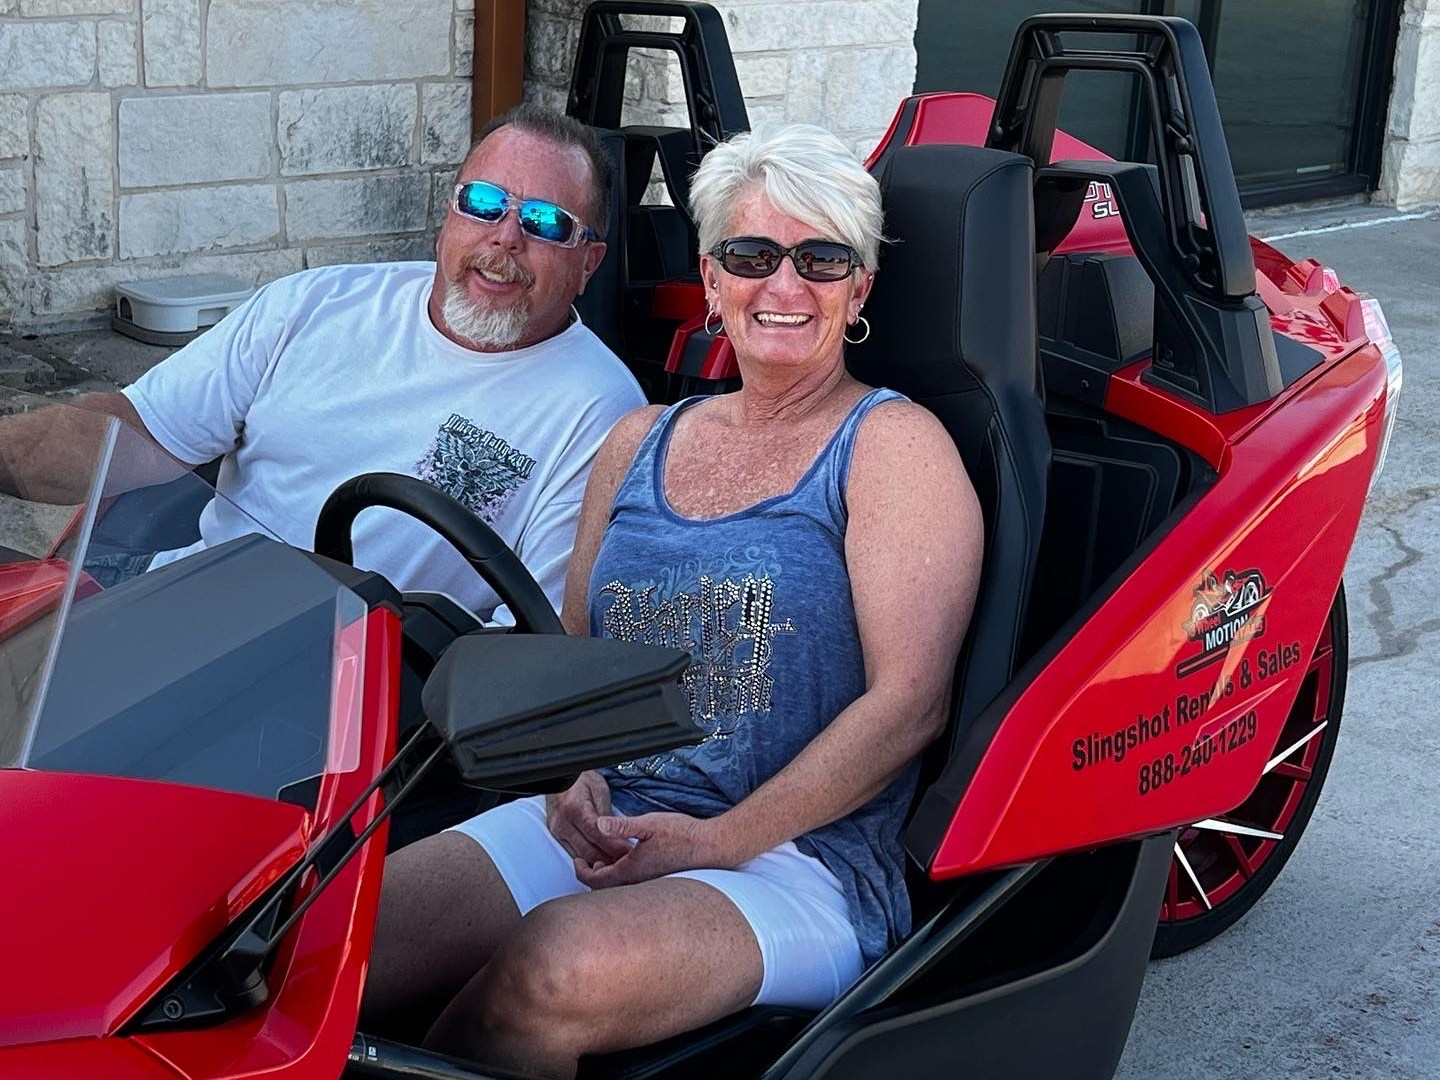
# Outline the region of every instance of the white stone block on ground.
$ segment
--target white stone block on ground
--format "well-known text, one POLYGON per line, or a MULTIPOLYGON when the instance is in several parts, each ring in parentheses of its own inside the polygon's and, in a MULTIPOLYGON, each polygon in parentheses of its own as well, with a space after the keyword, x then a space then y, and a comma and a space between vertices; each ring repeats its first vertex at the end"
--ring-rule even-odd
POLYGON ((146 86, 193 86, 201 83, 204 72, 204 59, 202 51, 202 21, 200 0, 143 0, 142 9, 145 79, 146 86))
POLYGON ((1419 143, 1392 139, 1385 148, 1380 194, 1401 209, 1440 203, 1440 139, 1419 143))
POLYGON ((128 14, 134 12, 136 0, 19 0, 19 12, 22 16, 43 17, 85 15, 128 14))
POLYGON ((107 88, 135 86, 138 81, 139 55, 138 42, 139 36, 137 24, 133 22, 104 21, 97 24, 98 40, 98 64, 100 85, 107 88))
POLYGON ((423 123, 421 162, 425 164, 460 164, 470 145, 472 114, 472 86, 468 81, 459 83, 422 84, 423 123))
POLYGON ((274 140, 269 93, 244 93, 137 97, 122 99, 119 109, 119 171, 121 186, 136 187, 264 178, 272 173, 271 149, 274 140))
POLYGON ((179 189, 121 196, 119 211, 120 258, 132 258, 206 251, 210 249, 253 245, 275 241, 279 232, 278 190, 271 185, 231 185, 216 187, 179 189))
POLYGON ((411 237, 309 247, 305 251, 306 268, 347 264, 434 260, 434 235, 426 234, 411 237))
POLYGON ((33 316, 63 315, 113 309, 115 285, 126 282, 175 276, 179 274, 219 273, 232 275, 251 285, 258 285, 300 270, 302 266, 302 253, 297 249, 293 250, 165 258, 95 267, 80 267, 35 274, 30 301, 33 316))
POLYGON ((13 167, 0 171, 0 214, 18 213, 25 210, 27 203, 27 183, 23 168, 13 167))
POLYGON ((427 0, 210 0, 206 30, 207 78, 210 87, 395 80, 449 74, 452 5, 427 0))
POLYGON ((28 115, 28 100, 24 95, 14 94, 2 94, 0 98, 0 158, 20 157, 29 153, 28 115))
POLYGON ((94 24, 89 22, 33 22, 0 24, 0 89, 21 89, 89 85, 96 71, 96 37, 94 24))
POLYGON ((41 266, 53 266, 82 260, 111 258, 113 251, 114 134, 109 93, 65 93, 42 98, 37 105, 35 157, 35 200, 37 227, 37 255, 41 266))
POLYGON ((1404 128, 1391 129, 1406 135, 1413 141, 1423 141, 1440 136, 1440 25, 1429 28, 1408 28, 1402 32, 1401 50, 1413 48, 1414 64, 1407 72, 1397 61, 1395 86, 1392 96, 1396 113, 1404 112, 1404 128))
POLYGON ((289 241, 353 237, 420 231, 426 228, 429 180, 428 174, 411 174, 328 180, 300 181, 286 186, 286 235, 289 241))
POLYGON ((282 175, 302 175, 406 166, 413 161, 417 112, 416 90, 412 85, 389 85, 327 88, 287 92, 279 94, 278 135, 282 175))

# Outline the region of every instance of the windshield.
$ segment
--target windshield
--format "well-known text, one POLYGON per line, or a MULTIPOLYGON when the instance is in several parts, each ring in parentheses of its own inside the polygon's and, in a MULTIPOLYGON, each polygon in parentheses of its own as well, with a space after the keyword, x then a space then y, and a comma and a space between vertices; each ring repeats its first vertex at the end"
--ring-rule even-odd
POLYGON ((357 766, 358 676, 363 659, 366 604, 305 554, 281 543, 257 521, 251 533, 207 549, 198 543, 202 513, 218 495, 204 479, 115 418, 82 408, 8 399, 0 435, 0 765, 192 784, 314 806, 320 775, 357 766))

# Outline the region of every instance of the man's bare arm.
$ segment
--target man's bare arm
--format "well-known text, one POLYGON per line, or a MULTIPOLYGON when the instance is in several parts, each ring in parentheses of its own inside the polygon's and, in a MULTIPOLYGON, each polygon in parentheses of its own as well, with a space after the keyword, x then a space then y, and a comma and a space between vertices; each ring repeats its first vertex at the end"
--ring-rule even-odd
POLYGON ((117 462, 119 489, 138 487, 172 478, 185 468, 168 455, 152 437, 129 400, 121 392, 89 394, 29 412, 17 414, 0 420, 0 491, 31 501, 67 505, 79 503, 86 498, 107 439, 111 419, 118 419, 132 431, 122 433, 122 460, 117 462))

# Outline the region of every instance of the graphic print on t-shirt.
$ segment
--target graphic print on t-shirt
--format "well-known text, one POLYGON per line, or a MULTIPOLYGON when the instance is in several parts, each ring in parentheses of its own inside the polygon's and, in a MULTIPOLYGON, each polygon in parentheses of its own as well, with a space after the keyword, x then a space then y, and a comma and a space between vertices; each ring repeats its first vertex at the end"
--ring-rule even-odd
POLYGON ((516 490, 529 478, 536 464, 535 459, 512 447, 505 439, 458 414, 452 414, 442 426, 424 456, 416 463, 415 472, 419 478, 452 496, 492 526, 516 490))

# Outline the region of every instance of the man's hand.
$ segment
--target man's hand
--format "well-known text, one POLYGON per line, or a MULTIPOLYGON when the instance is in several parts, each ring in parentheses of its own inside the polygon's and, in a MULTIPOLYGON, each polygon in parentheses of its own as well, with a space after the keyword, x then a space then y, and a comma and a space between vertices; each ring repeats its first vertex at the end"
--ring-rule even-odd
POLYGON ((632 817, 602 816, 597 820, 598 832, 609 841, 619 838, 626 850, 621 856, 602 864, 585 867, 577 866, 577 879, 594 890, 653 880, 678 871, 701 868, 728 868, 720 856, 716 840, 716 819, 702 819, 679 813, 655 812, 632 817))
POLYGON ((623 837, 605 836, 597 826, 597 819, 610 813, 610 796, 607 783, 596 771, 586 771, 564 793, 546 796, 546 824, 550 832, 575 861, 578 877, 581 870, 597 866, 604 866, 629 853, 630 846, 623 837))

